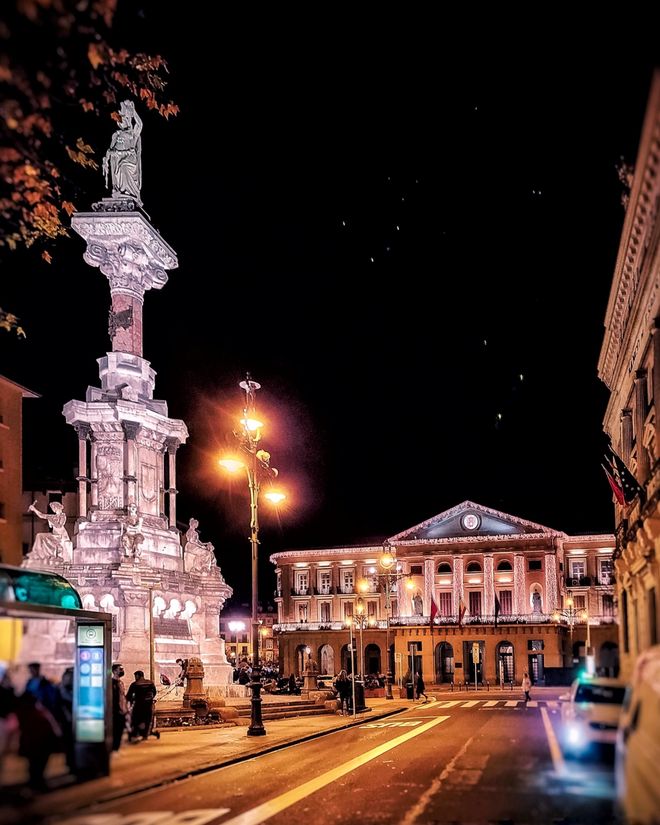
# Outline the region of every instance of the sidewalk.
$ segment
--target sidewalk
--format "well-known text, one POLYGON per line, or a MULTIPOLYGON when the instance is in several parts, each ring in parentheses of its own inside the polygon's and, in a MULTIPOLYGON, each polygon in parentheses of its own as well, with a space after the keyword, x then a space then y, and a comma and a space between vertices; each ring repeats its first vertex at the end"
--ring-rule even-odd
MULTIPOLYGON (((177 729, 162 728, 160 741, 152 738, 136 745, 123 744, 121 750, 112 756, 111 775, 97 780, 56 788, 15 810, 15 819, 7 818, 7 811, 0 809, 0 823, 23 822, 33 818, 73 812, 90 805, 102 803, 182 778, 187 775, 199 773, 261 754, 325 733, 393 714, 412 706, 412 702, 404 700, 367 699, 368 711, 349 718, 333 714, 310 717, 297 717, 266 722, 267 735, 260 737, 248 737, 246 726, 224 725, 210 728, 196 727, 177 729)), ((52 786, 62 779, 63 757, 59 754, 51 758, 47 775, 52 786)))

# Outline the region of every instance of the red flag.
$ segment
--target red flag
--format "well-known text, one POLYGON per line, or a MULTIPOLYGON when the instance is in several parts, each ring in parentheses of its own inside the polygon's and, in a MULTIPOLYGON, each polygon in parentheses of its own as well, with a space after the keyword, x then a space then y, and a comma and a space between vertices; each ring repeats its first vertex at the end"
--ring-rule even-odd
POLYGON ((459 627, 461 627, 463 618, 467 608, 461 596, 459 601, 458 622, 459 627))
POLYGON ((431 635, 433 633, 434 623, 434 619, 436 615, 438 615, 439 611, 438 607, 434 600, 433 596, 431 594, 430 622, 431 635))
POLYGON ((625 503, 625 498, 624 493, 622 489, 617 483, 611 474, 604 465, 600 465, 602 466, 613 493, 618 503, 623 506, 625 503))

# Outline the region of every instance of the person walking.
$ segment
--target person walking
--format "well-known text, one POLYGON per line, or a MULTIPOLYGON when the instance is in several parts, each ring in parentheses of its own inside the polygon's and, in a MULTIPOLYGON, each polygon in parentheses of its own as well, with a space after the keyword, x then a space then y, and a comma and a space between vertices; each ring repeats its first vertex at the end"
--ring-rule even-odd
POLYGON ((337 691, 340 704, 340 715, 349 715, 351 691, 352 686, 346 670, 342 669, 338 675, 336 680, 334 686, 337 691))
POLYGON ((122 678, 125 674, 123 666, 119 663, 112 664, 112 733, 113 739, 112 750, 117 753, 121 746, 123 734, 126 728, 126 718, 128 714, 128 708, 125 688, 122 678))
POLYGON ((424 696, 424 703, 428 702, 428 698, 425 692, 425 684, 421 672, 418 672, 416 676, 416 699, 420 699, 421 696, 424 696))
POLYGON ((153 682, 145 678, 143 671, 139 670, 134 673, 135 681, 130 685, 125 698, 131 706, 131 720, 129 740, 136 743, 140 738, 146 741, 150 733, 153 716, 154 701, 156 696, 156 689, 153 682))
POLYGON ((521 685, 524 695, 524 699, 525 705, 531 699, 530 692, 532 684, 527 672, 524 672, 522 681, 521 685))

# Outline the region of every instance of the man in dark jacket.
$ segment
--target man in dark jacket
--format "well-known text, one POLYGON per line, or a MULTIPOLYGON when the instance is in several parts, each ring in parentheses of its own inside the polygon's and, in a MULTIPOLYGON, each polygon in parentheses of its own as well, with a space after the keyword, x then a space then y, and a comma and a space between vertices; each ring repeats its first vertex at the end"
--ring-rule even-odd
POLYGON ((128 714, 128 710, 126 692, 122 679, 125 673, 123 666, 119 663, 112 664, 112 711, 113 745, 112 750, 116 752, 120 749, 123 734, 126 727, 126 718, 128 714))
POLYGON ((135 680, 129 687, 126 697, 131 707, 130 741, 136 741, 140 738, 146 741, 150 732, 153 715, 153 708, 156 691, 154 683, 144 677, 144 671, 136 671, 134 674, 135 680))

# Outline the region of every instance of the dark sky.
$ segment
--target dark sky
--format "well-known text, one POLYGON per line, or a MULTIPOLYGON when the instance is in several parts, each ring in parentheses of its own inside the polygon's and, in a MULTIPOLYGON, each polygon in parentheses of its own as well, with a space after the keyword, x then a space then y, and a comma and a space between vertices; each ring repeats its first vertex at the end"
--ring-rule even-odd
MULTIPOLYGON (((257 399, 269 425, 263 440, 292 495, 278 522, 262 511, 262 587, 272 589, 269 553, 287 547, 353 544, 394 534, 467 498, 569 532, 609 531, 613 526, 611 493, 599 464, 605 442, 600 429, 608 394, 595 375, 605 311, 624 214, 616 168, 621 156, 634 162, 655 56, 640 48, 634 61, 622 61, 612 50, 588 56, 577 49, 473 48, 447 60, 420 19, 418 40, 394 26, 376 46, 357 32, 327 41, 252 37, 249 28, 201 24, 193 11, 168 12, 165 4, 132 4, 144 14, 118 16, 118 42, 164 55, 170 62, 172 95, 182 110, 169 124, 146 113, 143 137, 143 200, 153 223, 179 254, 179 267, 163 290, 145 295, 145 354, 158 373, 157 394, 190 428, 190 441, 179 453, 179 515, 199 517, 202 539, 214 541, 223 572, 242 598, 249 596, 248 485, 229 487, 213 464, 231 434, 230 413, 242 405, 237 383, 247 369, 264 385, 257 399)), ((13 308, 29 333, 24 342, 1 335, 3 372, 44 395, 26 403, 26 474, 29 481, 73 476, 77 441, 61 416, 61 406, 98 382, 96 359, 107 350, 107 279, 82 261, 83 242, 75 235, 61 244, 51 267, 21 254, 5 260, 0 305, 13 308)), ((83 172, 91 203, 103 196, 101 176, 83 172)))

